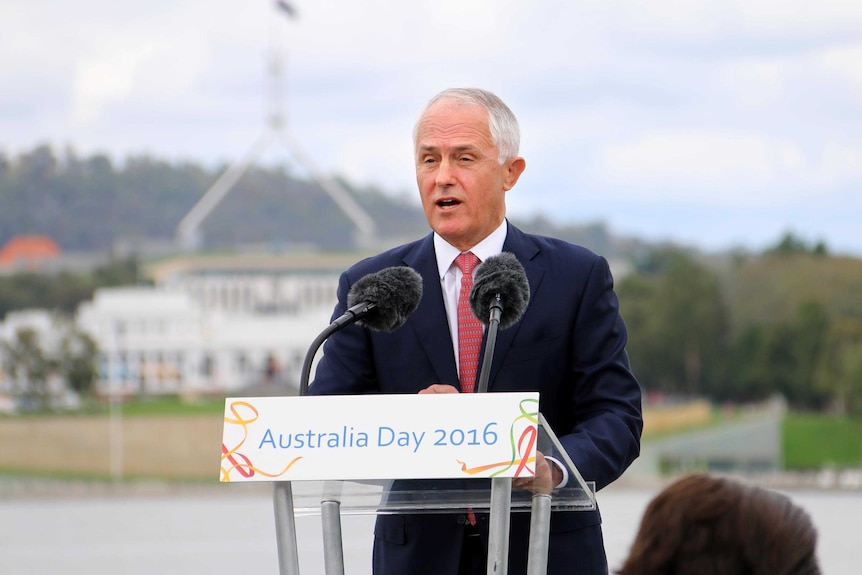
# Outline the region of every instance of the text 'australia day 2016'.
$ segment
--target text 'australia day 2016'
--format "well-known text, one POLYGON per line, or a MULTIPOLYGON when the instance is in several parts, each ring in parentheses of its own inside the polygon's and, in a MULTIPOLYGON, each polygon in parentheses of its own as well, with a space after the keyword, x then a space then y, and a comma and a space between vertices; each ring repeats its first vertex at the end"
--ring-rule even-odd
POLYGON ((406 448, 416 452, 422 447, 477 446, 493 446, 500 439, 497 432, 498 424, 495 420, 480 427, 460 428, 439 428, 419 431, 415 430, 405 431, 389 426, 381 425, 369 431, 355 429, 353 426, 344 426, 339 430, 319 430, 311 429, 285 432, 268 428, 264 431, 257 449, 314 449, 318 448, 333 449, 367 448, 371 447, 384 448, 406 448))
POLYGON ((226 398, 220 481, 316 480, 345 479, 433 479, 462 477, 531 476, 538 437, 538 394, 534 392, 503 392, 484 394, 414 394, 241 398, 226 398))

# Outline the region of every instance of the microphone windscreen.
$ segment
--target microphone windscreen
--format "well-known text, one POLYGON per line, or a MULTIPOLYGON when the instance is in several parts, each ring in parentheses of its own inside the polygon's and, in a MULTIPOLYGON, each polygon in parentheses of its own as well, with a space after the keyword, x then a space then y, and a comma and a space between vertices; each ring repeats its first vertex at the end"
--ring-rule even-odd
POLYGON ((375 307, 366 315, 359 319, 357 323, 373 330, 388 332, 393 331, 403 325, 409 316, 418 307, 422 294, 422 279, 419 273, 407 266, 393 266, 362 277, 351 286, 347 298, 347 307, 350 308, 357 304, 368 302, 374 303, 375 307))
POLYGON ((470 304, 473 312, 479 320, 485 324, 489 323, 491 306, 497 294, 501 295, 503 307, 500 319, 499 327, 504 330, 518 322, 526 310, 530 296, 529 282, 523 267, 514 254, 507 252, 488 258, 477 267, 474 280, 474 284, 470 296, 470 304))

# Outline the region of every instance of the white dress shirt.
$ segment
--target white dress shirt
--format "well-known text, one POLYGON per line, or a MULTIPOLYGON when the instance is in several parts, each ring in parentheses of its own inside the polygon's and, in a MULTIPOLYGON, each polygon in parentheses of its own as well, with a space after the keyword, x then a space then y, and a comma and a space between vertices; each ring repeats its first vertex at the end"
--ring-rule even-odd
MULTIPOLYGON (((455 260, 462 252, 450 244, 435 232, 434 237, 434 246, 445 306, 457 368, 460 373, 460 365, 458 365, 458 336, 457 311, 462 273, 459 267, 455 264, 455 260)), ((478 244, 469 250, 482 261, 501 253, 506 238, 507 224, 505 218, 500 226, 478 244)))

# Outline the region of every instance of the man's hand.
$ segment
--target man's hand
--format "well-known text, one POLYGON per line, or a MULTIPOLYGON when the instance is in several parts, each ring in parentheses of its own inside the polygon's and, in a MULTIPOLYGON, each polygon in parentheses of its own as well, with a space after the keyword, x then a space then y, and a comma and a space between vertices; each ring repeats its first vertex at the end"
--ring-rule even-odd
POLYGON ((547 460, 541 452, 537 451, 536 456, 535 476, 530 478, 513 478, 513 488, 529 490, 534 493, 551 493, 556 486, 561 482, 563 478, 562 471, 554 464, 547 460))
POLYGON ((460 393, 458 389, 452 385, 444 384, 433 384, 417 393, 422 394, 441 394, 460 393))

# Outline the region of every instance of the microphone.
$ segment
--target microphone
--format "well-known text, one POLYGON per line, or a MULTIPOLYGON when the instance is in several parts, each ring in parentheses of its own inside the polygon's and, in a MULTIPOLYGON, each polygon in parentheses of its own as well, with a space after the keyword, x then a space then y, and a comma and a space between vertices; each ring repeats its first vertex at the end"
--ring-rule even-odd
POLYGON ((418 306, 422 293, 422 278, 414 269, 404 266, 393 266, 362 277, 350 288, 347 297, 348 310, 333 322, 340 328, 353 322, 376 331, 390 332, 402 326, 408 317, 418 306))
POLYGON ((330 335, 346 326, 355 322, 372 330, 390 332, 402 326, 410 314, 418 307, 422 294, 422 276, 411 268, 404 266, 393 266, 362 277, 348 290, 347 303, 348 309, 331 323, 312 343, 306 354, 301 372, 299 392, 300 397, 307 395, 311 368, 315 353, 330 335))
POLYGON ((488 258, 477 267, 473 287, 470 294, 470 306, 477 318, 488 326, 492 322, 492 312, 499 313, 499 328, 504 329, 510 327, 519 321, 526 309, 530 296, 530 287, 523 266, 512 253, 504 252, 488 258))
POLYGON ((475 316, 488 326, 485 341, 485 351, 476 389, 477 393, 487 393, 491 363, 496 343, 497 328, 507 329, 519 321, 526 309, 530 295, 529 283, 522 265, 512 253, 502 252, 501 254, 487 258, 476 270, 473 287, 470 294, 470 306, 475 316))

